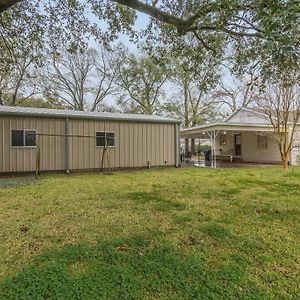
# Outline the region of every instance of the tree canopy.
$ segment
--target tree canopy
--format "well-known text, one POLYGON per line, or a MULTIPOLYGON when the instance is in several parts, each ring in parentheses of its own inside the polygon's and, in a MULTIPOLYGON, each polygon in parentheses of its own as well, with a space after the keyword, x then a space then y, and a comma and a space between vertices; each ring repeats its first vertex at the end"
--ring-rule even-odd
POLYGON ((24 1, 8 0, 0 0, 0 11, 1 15, 0 30, 0 44, 1 57, 0 64, 5 65, 9 58, 15 65, 22 53, 36 53, 34 63, 39 64, 43 59, 43 55, 59 51, 62 45, 71 53, 75 53, 81 49, 86 49, 91 40, 106 45, 118 38, 119 34, 127 34, 131 42, 139 43, 143 41, 143 47, 151 56, 162 57, 166 51, 174 60, 179 58, 187 61, 202 62, 205 55, 212 56, 219 61, 230 59, 235 73, 244 75, 248 67, 254 64, 258 66, 260 76, 265 77, 267 81, 272 77, 275 81, 284 74, 290 74, 291 70, 299 69, 300 46, 300 9, 299 0, 185 0, 181 1, 159 0, 55 0, 28 0, 24 1), (142 15, 146 16, 143 28, 136 26, 136 20, 142 15))
MULTIPOLYGON (((162 0, 158 1, 124 0, 91 0, 81 1, 77 0, 67 1, 56 0, 52 1, 32 1, 1 0, 0 4, 2 35, 5 30, 14 31, 30 15, 30 24, 22 24, 22 29, 48 34, 48 38, 54 45, 59 39, 64 38, 72 44, 78 42, 81 38, 93 35, 97 39, 107 40, 116 38, 119 32, 128 33, 133 41, 143 37, 155 43, 161 42, 180 50, 186 46, 186 36, 192 36, 195 41, 191 50, 203 48, 207 51, 223 51, 225 45, 230 44, 230 50, 240 54, 248 53, 239 58, 239 64, 255 57, 266 63, 272 61, 282 62, 283 59, 293 65, 298 62, 299 52, 299 18, 300 6, 298 0, 273 0, 269 1, 261 0, 223 0, 219 1, 211 0, 194 0, 176 1, 162 0), (138 12, 149 15, 149 21, 146 29, 136 30, 134 25, 138 12), (106 26, 98 26, 100 20, 106 22, 106 26), (9 21, 13 24, 7 24, 10 15, 14 17, 9 21)), ((277 64, 282 67, 281 63, 277 64)))

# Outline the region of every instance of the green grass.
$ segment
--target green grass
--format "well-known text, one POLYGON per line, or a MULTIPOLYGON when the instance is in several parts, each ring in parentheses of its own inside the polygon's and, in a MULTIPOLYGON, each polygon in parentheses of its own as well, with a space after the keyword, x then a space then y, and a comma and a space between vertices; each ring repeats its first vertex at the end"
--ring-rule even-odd
POLYGON ((0 188, 10 187, 14 187, 27 185, 32 184, 35 182, 35 178, 31 177, 27 176, 29 177, 14 177, 0 178, 0 188))
POLYGON ((60 174, 44 175, 37 180, 32 178, 0 179, 0 299, 201 299, 300 299, 300 169, 293 169, 286 173, 275 167, 271 168, 227 169, 161 169, 150 171, 122 172, 110 175, 88 173, 69 175, 60 174))

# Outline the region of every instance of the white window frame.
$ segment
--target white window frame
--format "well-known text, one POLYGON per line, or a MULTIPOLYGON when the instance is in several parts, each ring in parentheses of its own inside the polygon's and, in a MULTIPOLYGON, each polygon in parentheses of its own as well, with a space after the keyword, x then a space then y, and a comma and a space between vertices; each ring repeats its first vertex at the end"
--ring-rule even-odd
POLYGON ((267 135, 258 135, 257 138, 257 149, 261 151, 266 150, 268 150, 269 146, 269 140, 267 135), (265 140, 263 144, 262 138, 266 139, 265 140))
POLYGON ((96 136, 95 142, 96 148, 104 148, 105 146, 97 146, 97 138, 100 138, 98 137, 97 137, 97 133, 104 132, 105 136, 106 139, 106 134, 109 133, 115 134, 114 135, 114 146, 107 146, 109 148, 115 148, 116 146, 116 133, 112 131, 107 131, 104 130, 100 131, 96 131, 95 134, 95 138, 96 136))
POLYGON ((35 132, 35 136, 37 140, 37 132, 36 134, 37 130, 35 129, 11 129, 10 140, 11 138, 11 144, 10 142, 11 148, 24 148, 31 149, 29 148, 34 148, 38 147, 36 145, 34 146, 26 146, 25 143, 26 136, 26 132, 30 131, 35 132), (23 131, 23 146, 13 146, 12 143, 12 132, 14 131, 23 131))

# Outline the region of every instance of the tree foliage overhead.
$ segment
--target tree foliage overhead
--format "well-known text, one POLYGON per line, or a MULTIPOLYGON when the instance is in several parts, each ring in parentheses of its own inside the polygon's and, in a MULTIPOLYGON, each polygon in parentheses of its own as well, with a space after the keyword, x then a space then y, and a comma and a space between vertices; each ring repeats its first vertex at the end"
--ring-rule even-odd
POLYGON ((177 118, 181 119, 184 127, 194 126, 203 124, 209 120, 211 120, 214 114, 214 106, 213 99, 211 96, 212 91, 215 87, 219 79, 219 59, 214 55, 207 53, 202 53, 202 57, 198 52, 198 61, 190 57, 179 57, 171 59, 170 65, 172 66, 172 83, 179 88, 179 93, 174 96, 172 100, 166 103, 165 107, 167 111, 174 114, 177 118))
MULTIPOLYGON (((233 61, 233 69, 235 74, 244 75, 250 64, 257 63, 263 79, 276 81, 283 74, 287 74, 291 70, 299 69, 300 45, 300 9, 299 0, 183 0, 179 1, 171 0, 30 0, 23 1, 8 0, 0 0, 0 11, 1 15, 0 30, 0 44, 2 64, 10 59, 13 64, 17 64, 17 57, 22 57, 20 53, 45 53, 45 50, 58 51, 61 44, 71 53, 76 53, 80 50, 86 48, 86 44, 93 39, 102 44, 107 44, 118 38, 119 34, 127 34, 132 42, 138 42, 143 41, 148 52, 157 57, 165 56, 164 50, 175 60, 179 58, 194 63, 203 62, 202 58, 207 54, 213 57, 219 62, 224 56, 233 61), (141 28, 135 25, 137 20, 141 15, 146 16, 143 20, 146 24, 141 28)), ((42 55, 34 61, 35 66, 43 60, 42 55)), ((194 81, 193 90, 203 91, 204 88, 199 89, 194 81)), ((193 103, 197 103, 197 97, 193 96, 193 103)), ((197 104, 193 111, 197 111, 197 104)))
POLYGON ((161 97, 163 94, 163 87, 169 77, 169 72, 167 64, 163 62, 158 63, 155 59, 148 56, 138 58, 133 55, 129 55, 125 57, 125 53, 124 55, 123 65, 120 65, 117 77, 117 83, 121 89, 122 94, 118 101, 120 106, 126 111, 150 114, 158 113, 161 107, 161 97))
POLYGON ((187 0, 179 1, 161 0, 157 1, 127 0, 91 0, 81 1, 77 0, 67 1, 62 0, 46 1, 29 0, 25 1, 4 0, 0 2, 0 11, 5 18, 10 14, 17 22, 24 19, 27 15, 31 15, 31 24, 23 28, 27 30, 34 29, 38 26, 43 33, 53 36, 52 41, 65 37, 68 41, 76 43, 80 38, 92 35, 99 39, 116 38, 119 32, 127 32, 133 40, 143 36, 153 41, 161 41, 180 48, 184 45, 184 37, 193 36, 195 40, 194 49, 201 47, 207 50, 217 51, 223 48, 223 44, 234 43, 232 49, 248 51, 248 58, 255 54, 264 58, 265 52, 260 53, 259 49, 268 49, 272 59, 280 60, 289 58, 291 63, 296 61, 295 55, 299 53, 299 18, 300 6, 297 0, 210 0, 187 0), (137 11, 149 16, 148 28, 137 33, 133 26, 137 17, 137 11), (106 26, 98 26, 100 20, 106 22, 106 26), (17 2, 21 3, 10 7, 17 2))

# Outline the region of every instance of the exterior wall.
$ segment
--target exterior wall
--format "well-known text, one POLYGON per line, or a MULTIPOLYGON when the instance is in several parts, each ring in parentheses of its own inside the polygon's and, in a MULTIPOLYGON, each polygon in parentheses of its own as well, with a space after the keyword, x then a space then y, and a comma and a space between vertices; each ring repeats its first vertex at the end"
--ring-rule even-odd
MULTIPOLYGON (((64 134, 65 128, 65 120, 56 119, 11 117, 7 116, 0 116, 0 172, 17 172, 34 171, 36 167, 36 148, 31 148, 11 147, 11 129, 35 129, 38 133, 57 134, 64 134)), ((62 170, 65 168, 64 157, 65 157, 64 150, 65 149, 64 138, 58 137, 38 136, 38 143, 40 144, 41 164, 41 170, 62 170)))
MULTIPOLYGON (((147 166, 149 161, 151 166, 175 165, 175 124, 148 123, 114 122, 75 120, 69 120, 69 134, 74 135, 78 134, 95 136, 97 131, 106 131, 115 133, 115 147, 110 147, 108 151, 109 152, 110 168, 144 167, 147 166)), ((87 169, 100 168, 103 148, 97 147, 95 138, 76 138, 70 137, 70 142, 69 163, 70 169, 87 169)), ((108 167, 106 156, 104 162, 104 166, 108 167)))
MULTIPOLYGON (((92 169, 96 169, 101 167, 101 161, 103 148, 96 146, 96 142, 95 135, 97 131, 109 131, 115 133, 115 147, 110 147, 108 151, 111 168, 143 167, 148 165, 148 160, 151 166, 159 166, 166 165, 173 166, 176 164, 175 149, 175 124, 167 124, 153 123, 106 121, 75 119, 69 119, 69 135, 82 135, 90 137, 69 137, 68 142, 69 170, 92 169)), ((11 129, 35 129, 38 134, 65 135, 65 119, 20 117, 10 116, 0 116, 0 172, 21 172, 34 171, 36 166, 36 148, 15 148, 11 147, 11 129)), ((40 147, 41 159, 41 167, 41 171, 62 170, 66 169, 65 136, 48 136, 38 135, 38 143, 40 147)), ((108 167, 106 156, 104 166, 108 167)))
POLYGON ((223 154, 224 155, 234 155, 234 135, 230 132, 231 133, 226 133, 226 145, 220 145, 220 135, 222 135, 222 132, 220 132, 217 137, 216 140, 216 154, 219 155, 223 154))
POLYGON ((272 136, 268 136, 268 149, 258 149, 257 145, 258 143, 257 139, 258 139, 256 132, 238 132, 232 133, 230 132, 226 134, 226 145, 220 146, 220 137, 217 138, 216 143, 216 154, 223 154, 234 155, 234 134, 241 134, 241 149, 242 153, 241 157, 244 162, 270 163, 280 163, 280 156, 278 148, 276 141, 272 136), (222 149, 222 151, 219 150, 222 149))
POLYGON ((293 147, 291 153, 290 161, 291 165, 299 165, 300 163, 300 148, 299 150, 300 144, 300 129, 298 125, 298 128, 295 130, 294 135, 293 147))
POLYGON ((250 162, 255 162, 276 163, 280 163, 281 159, 280 158, 280 154, 278 148, 278 146, 274 137, 270 136, 268 136, 268 148, 266 149, 258 149, 257 144, 257 138, 258 140, 257 134, 249 132, 247 132, 242 134, 242 157, 243 161, 250 162))

